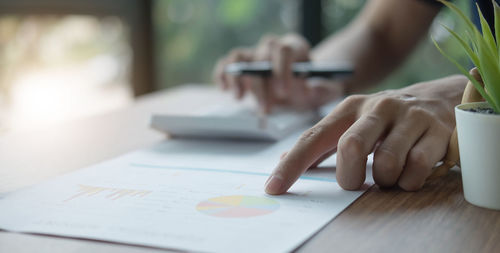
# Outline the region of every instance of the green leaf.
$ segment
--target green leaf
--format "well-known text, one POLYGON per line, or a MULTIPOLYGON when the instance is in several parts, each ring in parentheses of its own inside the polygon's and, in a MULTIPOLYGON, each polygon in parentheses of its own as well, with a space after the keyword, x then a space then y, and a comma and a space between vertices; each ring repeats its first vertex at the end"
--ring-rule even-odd
POLYGON ((489 95, 493 95, 493 100, 498 107, 498 101, 500 97, 500 80, 500 68, 497 57, 494 56, 497 54, 491 54, 491 53, 483 37, 477 34, 476 39, 478 43, 478 49, 479 65, 481 72, 481 76, 485 85, 486 90, 489 95))
POLYGON ((473 40, 472 38, 473 38, 471 34, 467 32, 466 32, 468 40, 469 40, 471 45, 472 45, 472 48, 476 55, 478 54, 478 47, 476 41, 473 40))
POLYGON ((437 0, 446 6, 451 9, 465 22, 467 30, 472 33, 479 32, 475 26, 470 20, 467 15, 462 12, 456 5, 448 1, 442 0, 437 0))
MULTIPOLYGON (((495 0, 492 0, 492 1, 494 8, 494 16, 495 30, 495 34, 497 45, 498 45, 500 38, 500 7, 495 0)), ((499 54, 500 56, 500 48, 496 47, 498 48, 497 54, 499 54)), ((500 61, 500 57, 498 60, 500 61)))
POLYGON ((434 43, 440 52, 454 64, 457 66, 461 73, 465 75, 470 80, 481 95, 492 107, 498 113, 500 113, 500 48, 498 43, 500 40, 500 7, 493 1, 495 17, 495 37, 493 37, 492 31, 479 8, 477 6, 480 19, 482 34, 478 29, 464 13, 455 5, 447 1, 441 0, 437 0, 448 7, 464 21, 466 25, 466 39, 464 39, 452 30, 448 28, 447 29, 460 44, 464 49, 471 60, 476 66, 482 78, 484 84, 484 88, 469 74, 467 70, 454 59, 445 53, 433 39, 434 43), (466 43, 470 41, 471 46, 466 43))
POLYGON ((497 113, 500 112, 500 108, 494 103, 492 98, 487 94, 481 84, 473 77, 471 75, 468 71, 453 58, 443 51, 437 42, 432 38, 431 38, 433 42, 436 47, 440 52, 443 55, 455 65, 463 75, 464 75, 469 79, 476 89, 481 95, 492 107, 497 113))
POLYGON ((495 40, 493 36, 492 32, 480 9, 476 1, 476 4, 477 10, 479 14, 482 32, 484 41, 485 41, 491 51, 493 55, 497 54, 497 50, 495 40))
POLYGON ((470 58, 476 67, 477 66, 479 65, 479 59, 477 55, 473 50, 468 44, 468 43, 461 38, 456 32, 452 30, 448 27, 446 25, 442 25, 460 44, 470 58))

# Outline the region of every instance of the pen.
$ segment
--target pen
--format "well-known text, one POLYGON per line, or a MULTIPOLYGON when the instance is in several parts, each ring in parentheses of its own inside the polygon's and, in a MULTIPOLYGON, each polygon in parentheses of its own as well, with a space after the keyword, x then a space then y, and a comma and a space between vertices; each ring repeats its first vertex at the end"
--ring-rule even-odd
MULTIPOLYGON (((342 62, 297 62, 292 64, 292 72, 296 77, 307 78, 314 77, 331 78, 353 74, 353 68, 350 64, 342 62)), ((253 75, 265 77, 271 76, 272 72, 272 63, 265 61, 259 61, 255 62, 237 62, 229 64, 225 67, 225 72, 234 75, 253 75)))
MULTIPOLYGON (((292 64, 292 71, 295 76, 301 78, 310 78, 314 77, 325 78, 336 78, 353 74, 353 66, 344 62, 297 62, 292 64)), ((255 62, 236 62, 227 65, 225 69, 226 73, 234 75, 251 75, 263 77, 268 77, 272 75, 272 63, 267 61, 259 61, 255 62)), ((258 128, 266 128, 267 123, 267 119, 265 114, 259 112, 258 117, 258 128)))

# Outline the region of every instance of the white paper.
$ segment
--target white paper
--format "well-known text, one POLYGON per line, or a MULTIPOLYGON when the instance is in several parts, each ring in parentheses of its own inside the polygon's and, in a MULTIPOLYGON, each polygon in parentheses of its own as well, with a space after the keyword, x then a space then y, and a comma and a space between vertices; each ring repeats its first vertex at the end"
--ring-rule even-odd
POLYGON ((300 178, 287 194, 279 196, 266 195, 263 190, 264 183, 278 159, 279 154, 292 146, 297 134, 281 142, 273 144, 206 141, 170 141, 74 172, 44 183, 6 196, 0 200, 0 228, 11 231, 27 232, 103 240, 132 244, 174 249, 215 252, 281 252, 293 250, 311 236, 362 194, 362 191, 344 191, 336 184, 334 172, 310 173, 300 178))

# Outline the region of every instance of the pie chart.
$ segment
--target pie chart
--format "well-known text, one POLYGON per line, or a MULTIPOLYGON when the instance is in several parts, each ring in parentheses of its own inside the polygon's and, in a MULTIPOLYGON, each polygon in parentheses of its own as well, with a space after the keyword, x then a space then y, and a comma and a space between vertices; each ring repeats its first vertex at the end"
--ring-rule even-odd
POLYGON ((196 210, 207 215, 224 218, 244 218, 264 215, 269 214, 279 209, 279 203, 272 199, 264 197, 252 196, 235 195, 233 196, 224 196, 212 198, 202 201, 196 206, 196 210))

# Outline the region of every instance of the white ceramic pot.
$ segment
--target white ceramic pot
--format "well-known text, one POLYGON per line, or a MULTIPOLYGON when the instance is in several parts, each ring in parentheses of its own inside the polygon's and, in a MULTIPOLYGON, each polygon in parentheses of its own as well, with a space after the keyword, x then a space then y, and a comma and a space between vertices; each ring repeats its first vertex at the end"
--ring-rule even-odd
POLYGON ((472 204, 482 207, 493 209, 500 210, 500 115, 489 114, 470 112, 465 110, 470 108, 489 107, 487 103, 482 102, 476 103, 469 103, 458 105, 455 110, 460 157, 464 195, 466 200, 472 204))

